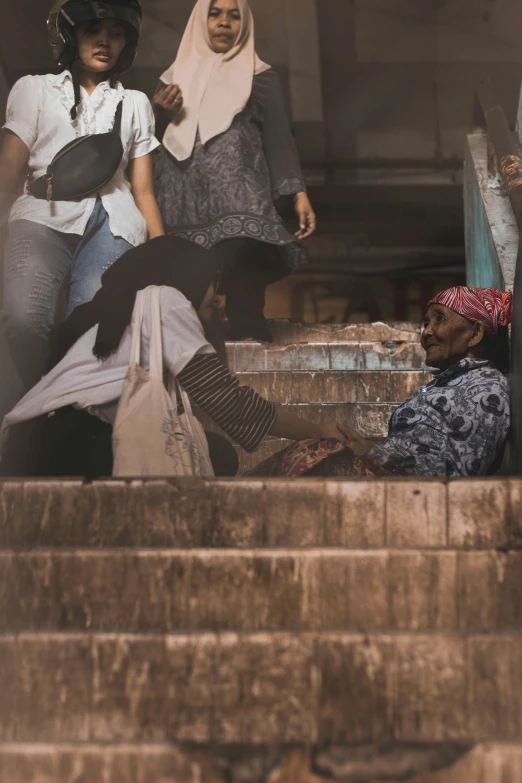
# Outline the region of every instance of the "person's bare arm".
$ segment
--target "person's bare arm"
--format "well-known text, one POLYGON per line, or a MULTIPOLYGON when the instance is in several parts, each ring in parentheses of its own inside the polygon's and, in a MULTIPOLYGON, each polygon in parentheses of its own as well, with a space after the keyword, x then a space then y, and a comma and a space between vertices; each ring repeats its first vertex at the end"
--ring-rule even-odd
MULTIPOLYGON (((335 439, 344 442, 343 434, 336 424, 319 425, 301 418, 274 405, 258 395, 251 387, 239 385, 239 381, 213 354, 197 354, 176 377, 193 401, 237 443, 250 453, 257 449, 268 434, 291 440, 324 439, 335 439)), ((163 344, 168 352, 169 341, 166 337, 163 344)), ((170 364, 170 371, 175 375, 174 364, 170 364)), ((190 319, 186 322, 190 325, 190 319)))
POLYGON ((346 437, 337 424, 333 423, 322 425, 316 424, 298 417, 294 414, 286 411, 280 407, 277 410, 277 415, 271 430, 270 434, 274 436, 291 440, 320 439, 336 439, 347 444, 346 437))
POLYGON ((153 190, 152 159, 151 154, 148 154, 130 161, 127 169, 127 173, 131 186, 131 191, 137 206, 146 221, 148 230, 149 240, 165 234, 162 220, 153 190))
POLYGON ((376 444, 373 440, 366 439, 355 430, 343 424, 338 424, 339 428, 343 436, 343 440, 349 448, 353 451, 356 456, 364 456, 370 453, 370 452, 376 444))
POLYGON ((22 189, 23 181, 23 175, 29 156, 29 150, 25 143, 15 134, 5 129, 0 135, 0 226, 6 222, 12 205, 22 189))

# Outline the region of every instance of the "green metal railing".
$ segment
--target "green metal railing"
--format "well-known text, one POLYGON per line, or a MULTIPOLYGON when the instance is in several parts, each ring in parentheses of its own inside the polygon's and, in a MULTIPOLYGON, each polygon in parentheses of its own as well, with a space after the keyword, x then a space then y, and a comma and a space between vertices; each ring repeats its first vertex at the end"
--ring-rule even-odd
POLYGON ((519 229, 520 237, 513 292, 513 309, 514 315, 511 336, 511 407, 512 427, 510 457, 510 474, 522 475, 522 161, 519 145, 509 125, 503 109, 497 99, 491 79, 484 79, 477 87, 477 96, 485 121, 490 148, 494 154, 495 163, 504 180, 511 204, 519 229))

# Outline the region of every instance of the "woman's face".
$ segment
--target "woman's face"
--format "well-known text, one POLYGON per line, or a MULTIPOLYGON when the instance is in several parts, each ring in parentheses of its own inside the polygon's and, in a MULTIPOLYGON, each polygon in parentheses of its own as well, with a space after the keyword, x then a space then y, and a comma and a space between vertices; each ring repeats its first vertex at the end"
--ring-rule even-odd
POLYGON ((75 30, 78 46, 79 59, 86 69, 97 73, 103 73, 114 68, 126 44, 126 34, 124 26, 115 18, 109 18, 98 20, 93 20, 76 26, 75 30))
POLYGON ((212 282, 209 286, 202 302, 197 312, 200 320, 204 326, 209 326, 213 319, 216 308, 216 295, 214 282, 212 282))
POLYGON ((478 346, 484 335, 484 329, 481 323, 472 322, 445 306, 438 304, 431 304, 426 312, 421 339, 421 344, 426 353, 426 361, 427 366, 444 370, 455 364, 465 357, 472 355, 473 349, 478 346))
POLYGON ((210 42, 213 50, 217 53, 226 53, 231 50, 238 38, 241 28, 241 16, 238 4, 238 0, 213 0, 209 10, 208 27, 210 42))

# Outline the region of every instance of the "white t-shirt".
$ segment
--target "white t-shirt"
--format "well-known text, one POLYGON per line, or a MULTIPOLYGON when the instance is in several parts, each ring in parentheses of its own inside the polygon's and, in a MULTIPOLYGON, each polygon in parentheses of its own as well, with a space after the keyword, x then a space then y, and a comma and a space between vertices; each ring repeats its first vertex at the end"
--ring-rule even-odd
MULTIPOLYGON (((77 108, 78 116, 74 122, 69 115, 74 102, 74 91, 70 71, 65 71, 58 75, 26 76, 16 82, 9 96, 4 127, 17 135, 29 149, 29 170, 35 178, 42 176, 58 151, 79 136, 111 131, 118 104, 123 99, 121 134, 124 151, 123 158, 115 177, 99 192, 108 215, 111 232, 116 237, 122 237, 135 247, 147 241, 146 221, 136 206, 125 171, 130 160, 145 156, 160 145, 154 135, 155 126, 152 108, 147 97, 139 91, 125 90, 119 82, 114 90, 108 81, 101 82, 90 96, 84 88, 80 88, 82 100, 77 108)), ((49 202, 34 197, 25 192, 14 203, 9 220, 27 219, 65 233, 83 234, 95 204, 96 195, 80 201, 65 201, 49 202)))
MULTIPOLYGON (((70 405, 86 410, 104 420, 113 424, 118 402, 122 394, 124 380, 129 366, 132 336, 132 324, 127 328, 117 352, 101 363, 92 353, 98 329, 97 325, 80 338, 61 361, 34 387, 25 396, 5 418, 0 442, 4 442, 5 435, 8 427, 70 405)), ((215 350, 205 337, 203 327, 192 305, 180 291, 166 286, 161 290, 161 317, 164 366, 176 377, 198 353, 213 354, 215 350)), ((151 301, 149 296, 145 304, 140 363, 145 369, 149 369, 149 354, 151 311, 151 301)))

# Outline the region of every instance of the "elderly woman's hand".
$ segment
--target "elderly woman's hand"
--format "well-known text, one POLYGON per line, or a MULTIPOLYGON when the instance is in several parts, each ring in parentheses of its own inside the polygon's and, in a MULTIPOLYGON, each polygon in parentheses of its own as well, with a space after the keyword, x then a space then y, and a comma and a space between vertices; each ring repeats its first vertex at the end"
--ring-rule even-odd
POLYGON ((336 423, 330 423, 323 426, 321 434, 322 439, 336 439, 343 443, 346 447, 351 449, 358 457, 369 453, 375 444, 371 441, 364 438, 352 428, 336 423))
POLYGON ((294 234, 298 239, 302 240, 312 235, 316 229, 316 217, 308 196, 306 192, 301 192, 295 195, 295 207, 297 215, 299 219, 300 229, 294 234))
POLYGON ((174 83, 166 86, 155 94, 153 101, 154 107, 160 110, 167 115, 170 120, 173 120, 179 113, 183 107, 183 96, 180 87, 174 83))
POLYGON ((337 427, 341 434, 340 440, 344 442, 346 446, 352 450, 356 456, 365 456, 371 451, 375 444, 374 442, 361 436, 357 431, 343 424, 336 424, 337 427))

